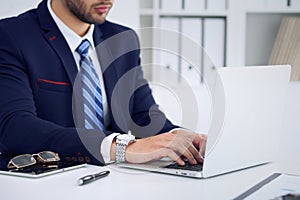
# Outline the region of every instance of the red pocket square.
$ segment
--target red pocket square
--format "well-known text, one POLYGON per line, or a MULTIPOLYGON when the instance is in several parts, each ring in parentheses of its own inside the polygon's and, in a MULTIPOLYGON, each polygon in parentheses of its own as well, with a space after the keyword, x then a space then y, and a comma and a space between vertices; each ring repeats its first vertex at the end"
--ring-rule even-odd
POLYGON ((50 80, 42 79, 38 79, 38 84, 41 82, 53 84, 58 85, 66 85, 67 86, 71 84, 67 82, 59 82, 50 80))

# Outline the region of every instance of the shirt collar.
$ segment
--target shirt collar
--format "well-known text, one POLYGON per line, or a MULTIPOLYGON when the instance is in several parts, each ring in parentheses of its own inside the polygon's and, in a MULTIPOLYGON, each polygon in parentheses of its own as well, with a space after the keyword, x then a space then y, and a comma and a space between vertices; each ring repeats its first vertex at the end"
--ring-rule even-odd
POLYGON ((93 34, 94 30, 94 24, 91 24, 91 25, 87 33, 82 38, 67 26, 58 18, 54 12, 51 7, 51 0, 48 0, 47 4, 48 8, 49 11, 53 19, 66 40, 72 52, 76 51, 76 49, 84 39, 86 39, 90 42, 91 46, 90 45, 91 49, 89 50, 94 50, 93 34))

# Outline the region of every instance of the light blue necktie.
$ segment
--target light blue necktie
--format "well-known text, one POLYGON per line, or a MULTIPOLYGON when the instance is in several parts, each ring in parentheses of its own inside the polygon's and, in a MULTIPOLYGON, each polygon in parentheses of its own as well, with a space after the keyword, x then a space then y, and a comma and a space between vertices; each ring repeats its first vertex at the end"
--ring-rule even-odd
POLYGON ((81 43, 76 50, 80 56, 80 64, 81 72, 82 88, 84 105, 85 121, 85 129, 97 129, 104 130, 103 115, 102 94, 101 90, 100 81, 95 69, 91 59, 88 54, 88 51, 90 46, 90 42, 85 39, 81 43))

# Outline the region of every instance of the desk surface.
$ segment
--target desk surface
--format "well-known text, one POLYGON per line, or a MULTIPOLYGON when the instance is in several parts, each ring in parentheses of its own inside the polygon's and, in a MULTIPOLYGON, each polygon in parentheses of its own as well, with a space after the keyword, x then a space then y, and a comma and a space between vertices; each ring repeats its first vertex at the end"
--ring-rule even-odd
POLYGON ((1 199, 39 199, 42 197, 43 200, 64 199, 91 199, 141 199, 145 200, 149 199, 231 199, 239 195, 266 177, 277 171, 275 164, 269 164, 252 168, 207 179, 197 179, 173 176, 126 169, 121 169, 116 166, 112 165, 105 167, 90 166, 38 179, 31 179, 0 175, 0 187, 1 199), (111 172, 109 176, 86 185, 82 186, 77 186, 77 182, 78 178, 91 173, 99 172, 107 167, 111 172))
MULTIPOLYGON (((140 171, 120 168, 115 165, 110 165, 105 167, 89 166, 37 179, 33 179, 3 175, 0 175, 0 198, 14 200, 25 199, 29 199, 33 200, 38 199, 48 200, 59 199, 68 199, 77 200, 82 199, 95 200, 103 199, 107 200, 112 199, 134 199, 138 200, 167 199, 183 200, 192 199, 212 199, 217 200, 232 199, 238 196, 261 181, 276 172, 282 172, 300 175, 300 158, 298 154, 300 148, 297 144, 300 140, 294 140, 294 146, 290 141, 288 144, 293 147, 297 145, 298 149, 294 148, 289 148, 291 152, 287 152, 288 148, 284 147, 285 151, 277 162, 250 168, 206 179, 197 179, 154 173, 140 171), (86 185, 78 187, 77 182, 80 177, 104 170, 108 168, 111 172, 109 176, 86 185)), ((273 198, 282 183, 276 179, 274 188, 272 185, 273 181, 264 188, 248 197, 250 199, 268 199, 273 198)), ((292 176, 298 180, 297 191, 300 191, 300 176, 292 176)))
MULTIPOLYGON (((114 165, 110 165, 106 167, 100 167, 89 165, 85 167, 37 179, 33 179, 3 175, 0 175, 0 198, 14 200, 25 199, 29 199, 33 200, 38 199, 48 200, 59 199, 69 199, 76 200, 82 199, 95 200, 103 199, 107 200, 112 199, 134 199, 138 200, 167 199, 183 200, 192 199, 223 199, 232 199, 238 196, 261 181, 276 172, 292 173, 300 175, 300 159, 296 160, 292 157, 286 156, 291 154, 285 154, 284 159, 280 159, 276 164, 273 163, 250 168, 235 172, 206 179, 197 179, 133 170, 120 168, 114 165), (86 185, 82 186, 77 185, 78 179, 83 176, 101 171, 109 168, 111 172, 109 176, 86 185)), ((267 185, 266 189, 262 189, 247 198, 251 199, 269 199, 274 197, 274 193, 278 192, 282 183, 276 179, 274 188, 271 183, 267 185)), ((299 182, 297 186, 299 192, 300 191, 300 176, 294 176, 299 182)), ((297 152, 293 149, 294 154, 297 152)))
MULTIPOLYGON (((279 158, 278 165, 270 164, 252 168, 207 179, 196 179, 144 172, 126 169, 120 169, 113 165, 105 167, 112 171, 108 177, 98 180, 90 184, 82 186, 77 185, 78 178, 91 173, 95 173, 105 169, 100 167, 90 166, 38 179, 31 179, 0 175, 0 199, 4 200, 8 199, 12 200, 27 199, 33 200, 36 199, 51 200, 56 199, 60 200, 67 199, 77 200, 78 199, 97 200, 102 199, 106 200, 113 199, 139 199, 147 200, 158 199, 178 199, 182 200, 193 199, 233 199, 275 172, 280 172, 296 174, 300 175, 300 159, 299 155, 300 147, 299 143, 300 139, 298 132, 300 128, 299 118, 300 106, 296 107, 291 107, 290 111, 285 115, 286 123, 283 130, 283 136, 278 155, 279 158)), ((279 182, 282 178, 274 180, 275 185, 269 184, 259 192, 255 193, 248 198, 250 199, 268 199, 274 195, 275 189, 283 182, 279 182)), ((299 105, 300 97, 300 84, 295 89, 294 93, 298 95, 290 99, 286 105, 299 105)), ((300 184, 300 176, 294 176, 293 178, 298 179, 300 184)))

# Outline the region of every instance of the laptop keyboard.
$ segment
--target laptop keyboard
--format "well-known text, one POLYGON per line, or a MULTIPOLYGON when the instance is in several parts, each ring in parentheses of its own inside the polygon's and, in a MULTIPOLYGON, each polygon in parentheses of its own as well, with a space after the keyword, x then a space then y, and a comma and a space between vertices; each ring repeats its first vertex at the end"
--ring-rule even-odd
POLYGON ((185 161, 185 165, 183 166, 176 164, 178 163, 173 163, 169 165, 162 167, 165 168, 178 169, 183 170, 198 171, 202 171, 203 165, 203 163, 199 163, 194 165, 191 164, 187 161, 185 161))

